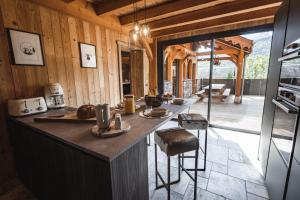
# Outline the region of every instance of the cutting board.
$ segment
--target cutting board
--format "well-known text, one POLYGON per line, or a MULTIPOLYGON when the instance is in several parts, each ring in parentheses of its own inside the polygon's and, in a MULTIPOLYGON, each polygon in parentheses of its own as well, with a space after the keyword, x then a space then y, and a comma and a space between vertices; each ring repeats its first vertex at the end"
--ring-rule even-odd
POLYGON ((37 117, 33 119, 37 122, 78 122, 96 122, 96 117, 87 119, 79 119, 77 116, 76 112, 72 113, 62 114, 52 114, 45 116, 37 117))

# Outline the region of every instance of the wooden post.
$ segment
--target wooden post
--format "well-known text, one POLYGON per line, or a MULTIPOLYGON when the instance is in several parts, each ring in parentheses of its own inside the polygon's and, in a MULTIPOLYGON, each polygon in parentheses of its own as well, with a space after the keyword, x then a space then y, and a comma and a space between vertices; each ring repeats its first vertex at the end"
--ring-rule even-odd
POLYGON ((178 88, 178 97, 183 97, 183 76, 184 72, 183 74, 184 70, 184 60, 182 59, 180 59, 179 62, 178 78, 178 84, 177 82, 178 88))
POLYGON ((241 50, 238 57, 237 68, 236 82, 235 91, 235 96, 234 103, 239 103, 237 104, 241 103, 241 91, 242 87, 243 71, 244 57, 245 55, 243 50, 241 50))
POLYGON ((186 62, 183 62, 183 79, 184 81, 187 77, 187 66, 186 62))
POLYGON ((188 79, 192 79, 193 67, 193 62, 191 59, 188 63, 188 79))
POLYGON ((150 62, 149 71, 149 88, 153 90, 157 89, 157 55, 156 50, 157 52, 157 39, 154 39, 153 44, 151 46, 152 51, 153 55, 153 58, 150 62))
POLYGON ((197 92, 196 77, 197 72, 196 63, 192 63, 192 84, 193 90, 192 88, 193 93, 196 93, 197 92))
POLYGON ((167 59, 166 65, 167 73, 166 72, 167 77, 166 80, 172 82, 172 76, 173 78, 172 70, 173 62, 173 58, 169 55, 167 59))

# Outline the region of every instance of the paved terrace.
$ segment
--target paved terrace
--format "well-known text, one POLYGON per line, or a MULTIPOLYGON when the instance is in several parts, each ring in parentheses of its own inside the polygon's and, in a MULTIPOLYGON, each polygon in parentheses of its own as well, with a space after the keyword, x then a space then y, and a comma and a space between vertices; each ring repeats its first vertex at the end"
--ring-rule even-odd
MULTIPOLYGON (((234 99, 234 95, 230 95, 224 102, 221 102, 217 99, 213 99, 211 110, 211 123, 217 125, 225 126, 242 129, 245 129, 253 131, 260 131, 261 129, 262 116, 264 103, 264 96, 244 95, 243 98, 243 102, 240 104, 233 104, 234 99)), ((190 112, 199 113, 207 117, 207 111, 208 99, 206 98, 200 101, 195 104, 190 108, 190 112)))

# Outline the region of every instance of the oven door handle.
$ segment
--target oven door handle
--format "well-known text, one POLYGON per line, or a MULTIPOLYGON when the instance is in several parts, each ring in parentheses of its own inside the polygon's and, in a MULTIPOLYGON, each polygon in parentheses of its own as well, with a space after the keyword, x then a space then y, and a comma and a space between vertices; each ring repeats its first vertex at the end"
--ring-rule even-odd
POLYGON ((272 99, 272 102, 281 109, 285 112, 291 114, 297 114, 298 111, 292 107, 284 104, 279 101, 278 101, 274 99, 272 99))

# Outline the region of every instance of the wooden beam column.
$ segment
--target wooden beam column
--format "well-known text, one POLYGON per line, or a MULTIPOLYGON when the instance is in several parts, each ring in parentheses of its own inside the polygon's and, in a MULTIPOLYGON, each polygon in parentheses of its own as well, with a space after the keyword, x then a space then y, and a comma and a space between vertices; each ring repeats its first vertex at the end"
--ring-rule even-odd
POLYGON ((153 43, 150 46, 152 51, 153 57, 153 59, 148 62, 150 63, 149 70, 149 88, 152 90, 156 90, 158 88, 157 81, 157 52, 156 54, 157 48, 157 39, 154 39, 153 43))
POLYGON ((166 73, 167 71, 166 76, 167 74, 166 79, 166 80, 172 82, 173 73, 172 68, 173 64, 173 60, 174 60, 172 56, 169 55, 166 61, 166 73))
POLYGON ((243 72, 244 56, 245 56, 244 51, 241 50, 238 57, 237 68, 236 82, 235 91, 235 96, 234 103, 239 103, 237 104, 241 103, 241 92, 242 86, 243 72))
POLYGON ((186 70, 188 70, 187 74, 187 78, 190 79, 192 79, 193 69, 193 62, 191 59, 188 63, 188 69, 186 70))
POLYGON ((178 78, 178 84, 177 82, 178 88, 178 97, 183 97, 183 84, 184 76, 183 78, 184 72, 184 66, 185 68, 184 60, 182 59, 180 59, 179 62, 178 78))
POLYGON ((197 84, 196 79, 197 69, 196 65, 197 67, 196 63, 192 63, 192 90, 194 95, 197 91, 197 84))
POLYGON ((186 62, 183 62, 183 79, 184 81, 187 77, 187 66, 186 62))

